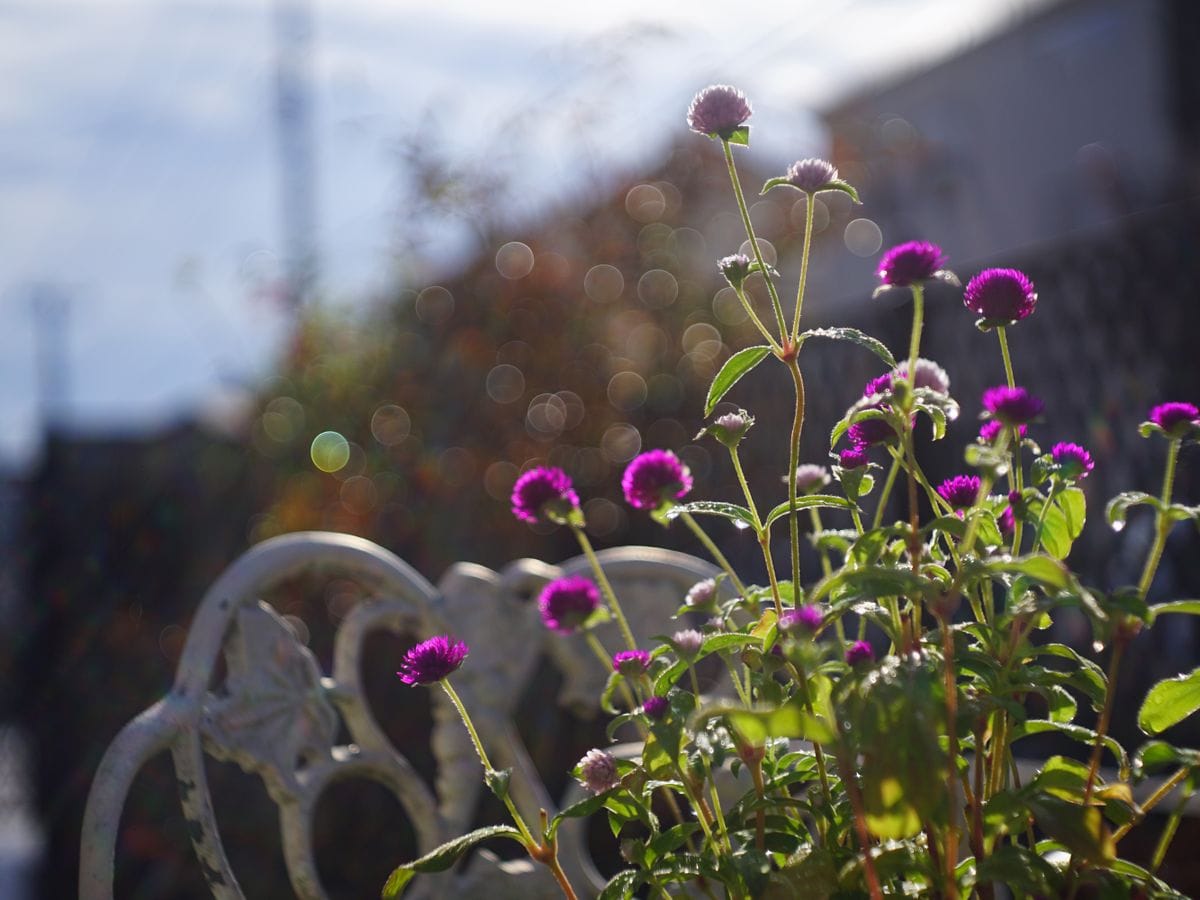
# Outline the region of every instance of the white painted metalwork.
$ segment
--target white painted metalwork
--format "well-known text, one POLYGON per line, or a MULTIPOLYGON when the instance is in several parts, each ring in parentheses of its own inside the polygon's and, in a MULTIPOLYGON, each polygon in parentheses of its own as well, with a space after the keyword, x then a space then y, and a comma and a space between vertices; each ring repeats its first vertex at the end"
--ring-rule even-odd
MULTIPOLYGON (((449 632, 470 645, 472 655, 453 679, 496 766, 513 768, 512 797, 529 821, 537 821, 538 809, 557 810, 512 723, 513 713, 543 654, 548 654, 565 675, 560 703, 577 708, 593 708, 607 674, 578 635, 564 638, 545 631, 532 598, 550 578, 589 571, 582 557, 556 567, 532 560, 515 561, 498 573, 470 563, 453 566, 435 588, 395 555, 366 540, 342 534, 312 532, 282 536, 256 546, 231 565, 206 594, 191 626, 171 693, 129 723, 109 747, 94 778, 82 827, 80 900, 111 900, 119 818, 134 777, 150 757, 169 749, 174 762, 183 813, 189 824, 195 851, 215 899, 238 900, 243 896, 223 848, 204 769, 204 753, 260 776, 279 810, 284 853, 294 893, 303 900, 323 899, 310 839, 313 814, 322 791, 335 780, 360 777, 377 780, 393 792, 414 825, 421 853, 466 830, 482 786, 481 767, 461 723, 441 691, 432 691, 434 723, 430 739, 437 766, 436 784, 430 787, 388 740, 367 703, 360 676, 360 658, 367 634, 382 629, 417 637, 449 632), (284 619, 257 598, 274 584, 314 569, 355 578, 368 594, 346 617, 337 632, 332 673, 327 677, 284 619), (337 745, 339 722, 344 722, 353 743, 337 745), (223 659, 227 676, 214 691, 213 674, 223 659)), ((654 548, 624 548, 600 552, 601 565, 619 593, 634 633, 642 640, 668 629, 670 616, 692 583, 715 574, 712 566, 690 556, 654 548)), ((412 896, 555 897, 559 891, 545 869, 523 860, 505 863, 482 851, 461 872, 416 880, 412 896)), ((560 831, 562 865, 578 886, 603 884, 587 856, 582 827, 570 822, 560 831)), ((600 637, 617 648, 616 628, 600 637)))

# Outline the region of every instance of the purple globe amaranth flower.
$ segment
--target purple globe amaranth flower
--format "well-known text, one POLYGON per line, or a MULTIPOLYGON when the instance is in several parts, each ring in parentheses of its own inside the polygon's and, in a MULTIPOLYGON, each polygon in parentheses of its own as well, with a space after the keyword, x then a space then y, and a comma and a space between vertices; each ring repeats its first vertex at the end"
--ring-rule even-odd
MULTIPOLYGON (((982 443, 989 444, 993 443, 1006 426, 1001 422, 995 419, 991 419, 986 421, 981 425, 978 438, 982 443)), ((1026 437, 1027 431, 1026 425, 1022 424, 1017 427, 1018 436, 1021 440, 1026 437)))
POLYGON ((1034 312, 1038 297, 1034 284, 1024 273, 1012 268, 993 268, 982 271, 969 281, 964 291, 964 303, 966 307, 981 317, 985 323, 992 325, 1009 325, 1026 318, 1034 312))
POLYGON ((694 629, 687 629, 676 632, 672 637, 672 641, 680 654, 687 658, 695 657, 703 646, 704 634, 694 629))
POLYGON ((611 755, 599 749, 592 749, 578 762, 579 774, 578 779, 583 786, 594 794, 600 794, 617 786, 620 780, 615 758, 611 755))
POLYGON ((823 188, 831 182, 838 180, 838 170, 828 161, 815 158, 807 158, 796 161, 787 169, 786 179, 789 184, 809 194, 814 194, 823 188))
POLYGON ((1011 535, 1015 529, 1015 514, 1012 506, 1008 505, 1003 510, 997 519, 997 525, 1002 536, 1007 537, 1011 535))
POLYGON ((897 435, 892 425, 882 418, 873 418, 861 420, 850 425, 846 433, 848 439, 853 445, 868 446, 883 443, 895 439, 897 435))
POLYGON ((1200 427, 1200 411, 1195 404, 1184 402, 1168 402, 1156 406, 1150 410, 1149 420, 1160 427, 1171 437, 1184 437, 1192 428, 1200 427))
POLYGON ((448 636, 440 635, 419 643, 407 651, 397 674, 403 682, 412 686, 435 683, 442 680, 459 668, 469 653, 469 649, 467 645, 448 636))
POLYGON ((554 580, 545 586, 538 599, 538 606, 545 627, 562 634, 569 634, 576 631, 598 607, 600 600, 599 591, 590 580, 579 576, 571 576, 554 580))
POLYGON ((874 651, 871 645, 865 640, 857 640, 845 650, 844 656, 845 662, 852 666, 856 666, 874 661, 874 651))
POLYGON ((809 494, 814 493, 830 483, 831 479, 829 471, 823 466, 812 464, 802 464, 796 468, 794 475, 796 487, 798 494, 809 494))
POLYGON ((667 698, 662 696, 651 696, 642 704, 642 712, 652 719, 661 720, 665 716, 669 706, 667 698))
POLYGON ((729 140, 737 129, 745 123, 752 113, 751 106, 743 93, 734 87, 727 85, 712 85, 700 91, 691 102, 687 115, 687 123, 690 129, 704 135, 720 137, 724 140, 729 140))
POLYGON ((945 255, 941 248, 931 242, 923 241, 910 241, 890 248, 881 259, 876 273, 885 286, 896 287, 904 287, 931 279, 944 268, 946 261, 945 255))
POLYGON ((718 261, 718 270, 733 288, 740 288, 744 281, 749 276, 752 260, 744 254, 736 253, 725 257, 718 261))
POLYGON ((868 460, 867 449, 866 445, 856 444, 841 451, 839 455, 839 466, 845 470, 850 470, 868 466, 868 460))
POLYGON ((579 507, 579 499, 573 488, 571 480, 562 469, 554 467, 536 467, 521 475, 514 485, 511 498, 512 512, 519 519, 532 523, 543 521, 562 521, 579 507))
POLYGON ((980 487, 980 480, 977 476, 969 475, 958 475, 944 481, 937 487, 937 492, 953 509, 960 510, 971 506, 975 503, 980 487))
POLYGON ((889 371, 868 381, 863 391, 863 397, 868 397, 887 394, 892 390, 895 372, 889 371))
MULTIPOLYGON (((924 358, 918 358, 915 365, 914 387, 927 389, 940 394, 949 394, 950 388, 950 380, 946 371, 934 361, 924 358)), ((893 371, 893 380, 908 380, 908 361, 904 360, 893 371)))
POLYGON ((1080 480, 1087 477, 1094 467, 1094 462, 1089 452, 1083 447, 1077 444, 1065 442, 1061 442, 1054 445, 1051 449, 1051 456, 1053 461, 1059 468, 1059 472, 1065 479, 1080 480))
POLYGON ((710 607, 714 602, 716 595, 716 581, 712 577, 695 583, 688 591, 685 598, 685 602, 689 606, 702 609, 710 607))
POLYGON ((654 510, 668 502, 681 499, 692 489, 693 481, 689 470, 672 451, 656 449, 637 455, 627 466, 622 479, 622 486, 626 500, 633 507, 646 510, 654 510))
POLYGON ((620 651, 613 656, 613 669, 627 677, 633 677, 644 674, 648 670, 651 659, 649 652, 641 650, 620 651))
POLYGON ((1010 387, 1003 385, 987 389, 982 395, 982 405, 992 417, 1009 426, 1018 426, 1037 418, 1044 410, 1045 406, 1042 400, 1031 394, 1024 387, 1010 387))
POLYGON ((819 630, 823 622, 824 616, 820 607, 810 604, 787 611, 780 619, 778 627, 785 632, 792 633, 812 634, 819 630))

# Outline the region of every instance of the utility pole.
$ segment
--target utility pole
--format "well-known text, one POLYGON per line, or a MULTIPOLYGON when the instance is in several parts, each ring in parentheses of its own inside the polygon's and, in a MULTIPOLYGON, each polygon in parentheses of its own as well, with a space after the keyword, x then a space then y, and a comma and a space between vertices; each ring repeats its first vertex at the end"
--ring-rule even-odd
POLYGON ((70 296, 59 287, 49 284, 39 284, 32 287, 30 298, 35 334, 35 353, 39 414, 44 433, 64 424, 68 412, 69 390, 67 352, 68 325, 71 302, 70 296))
POLYGON ((313 297, 318 273, 318 257, 316 242, 314 131, 312 116, 313 21, 311 0, 273 0, 276 49, 276 119, 281 169, 281 210, 284 253, 285 303, 292 314, 313 297))

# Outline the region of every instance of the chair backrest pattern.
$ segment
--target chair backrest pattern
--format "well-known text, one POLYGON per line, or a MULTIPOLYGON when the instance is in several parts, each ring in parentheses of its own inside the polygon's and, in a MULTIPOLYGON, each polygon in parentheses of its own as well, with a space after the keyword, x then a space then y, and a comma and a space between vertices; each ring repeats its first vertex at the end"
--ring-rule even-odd
MULTIPOLYGON (((115 846, 121 811, 136 774, 152 756, 169 749, 193 846, 214 898, 240 900, 243 896, 222 845, 205 770, 205 754, 259 776, 279 811, 283 850, 293 890, 303 900, 324 900, 310 840, 317 799, 330 784, 344 778, 369 778, 392 790, 415 828, 419 852, 426 852, 470 825, 482 785, 479 761, 452 707, 440 691, 432 692, 434 722, 430 740, 437 767, 436 794, 388 739, 367 702, 361 681, 361 657, 366 636, 381 629, 411 636, 451 633, 470 644, 472 656, 454 680, 496 765, 514 768, 513 799, 534 822, 539 808, 558 809, 539 778, 511 717, 544 654, 564 673, 560 702, 579 710, 592 705, 606 674, 579 637, 552 636, 541 626, 533 597, 551 578, 588 571, 581 557, 558 567, 531 560, 516 561, 499 573, 471 564, 456 564, 435 588, 393 554, 365 540, 341 534, 307 533, 283 536, 257 545, 232 564, 205 595, 190 628, 172 692, 123 728, 106 753, 94 779, 84 819, 80 887, 80 900, 111 900, 115 846), (307 571, 329 571, 358 580, 370 594, 345 616, 335 636, 333 670, 329 677, 283 616, 257 598, 271 586, 307 571), (344 723, 353 743, 338 745, 339 724, 344 723), (223 661, 224 677, 213 683, 223 661)), ((641 638, 664 631, 688 586, 714 573, 711 565, 682 554, 649 548, 602 551, 601 564, 621 595, 634 632, 641 638)), ((553 897, 558 891, 544 869, 522 860, 503 862, 484 851, 459 873, 416 880, 413 896, 463 896, 482 889, 491 897, 553 897)), ((603 883, 588 857, 583 829, 572 822, 560 831, 563 865, 578 883, 595 889, 603 883)), ((600 636, 616 649, 615 632, 600 636)))

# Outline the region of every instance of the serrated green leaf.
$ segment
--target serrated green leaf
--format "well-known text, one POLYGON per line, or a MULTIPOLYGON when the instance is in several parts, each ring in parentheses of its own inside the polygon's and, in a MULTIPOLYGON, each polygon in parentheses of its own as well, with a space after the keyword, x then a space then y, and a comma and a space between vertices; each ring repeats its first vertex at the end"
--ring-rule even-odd
POLYGON ((809 330, 801 333, 798 338, 798 343, 802 345, 808 338, 817 337, 847 341, 869 350, 877 355, 888 367, 893 368, 897 365, 895 358, 882 342, 857 329, 848 327, 829 327, 809 330))
POLYGON ((1157 734, 1182 721, 1200 709, 1200 667, 1190 673, 1161 681, 1154 685, 1147 694, 1138 715, 1138 726, 1148 734, 1157 734))
POLYGON ((710 385, 705 404, 705 416, 710 415, 717 404, 742 377, 757 366, 772 351, 769 346, 761 345, 746 348, 734 354, 723 364, 710 385))
POLYGON ((524 844, 520 832, 510 826, 488 826, 463 835, 440 846, 418 859, 400 866, 393 870, 382 891, 382 900, 391 900, 399 895, 410 880, 418 873, 434 873, 444 871, 449 868, 468 850, 479 842, 495 837, 505 837, 524 844))
POLYGON ((747 527, 753 530, 757 531, 755 520, 753 515, 749 509, 735 504, 715 501, 697 501, 675 506, 668 515, 672 519, 685 512, 695 515, 709 515, 721 517, 729 520, 740 527, 747 527))
MULTIPOLYGON (((815 508, 826 508, 849 509, 853 508, 853 504, 847 499, 833 495, 821 494, 812 494, 796 497, 796 511, 815 508)), ((771 510, 764 523, 764 528, 770 526, 779 519, 789 514, 791 506, 789 501, 784 501, 771 510)))

